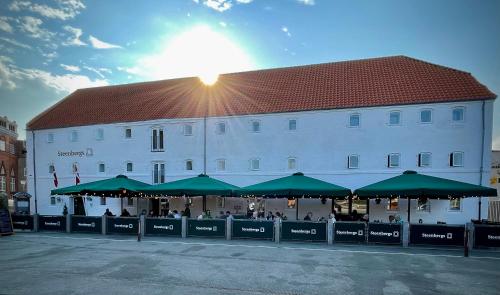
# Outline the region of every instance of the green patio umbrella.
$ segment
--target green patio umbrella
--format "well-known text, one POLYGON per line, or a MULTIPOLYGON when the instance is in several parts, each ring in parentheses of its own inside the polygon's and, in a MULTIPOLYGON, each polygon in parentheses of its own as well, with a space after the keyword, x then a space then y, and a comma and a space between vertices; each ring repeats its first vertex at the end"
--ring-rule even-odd
POLYGON ((115 176, 117 177, 91 182, 81 184, 57 189, 52 190, 51 193, 53 195, 81 195, 85 194, 92 195, 112 195, 114 196, 122 194, 125 196, 129 196, 131 194, 136 194, 143 190, 151 185, 135 180, 131 179, 124 175, 115 176))
POLYGON ((449 197, 497 196, 496 189, 473 184, 446 179, 417 173, 417 172, 408 170, 401 175, 397 176, 375 183, 365 186, 354 191, 354 194, 360 197, 383 197, 400 196, 408 198, 408 223, 410 220, 410 199, 424 197, 430 198, 449 197))
MULTIPOLYGON (((303 173, 299 172, 289 176, 280 178, 252 185, 243 188, 238 191, 238 195, 258 195, 264 197, 298 197, 306 195, 312 197, 316 197, 320 198, 325 197, 343 197, 351 195, 351 190, 347 188, 306 176, 303 173)), ((298 220, 298 198, 296 201, 296 217, 298 220)))
POLYGON ((257 195, 275 197, 296 197, 305 195, 315 197, 324 197, 328 196, 339 197, 344 197, 350 195, 351 193, 350 189, 330 183, 317 179, 305 176, 303 173, 299 172, 289 176, 280 178, 252 185, 243 188, 237 191, 239 195, 257 195))
POLYGON ((160 194, 172 196, 199 196, 208 195, 231 196, 233 195, 235 190, 239 189, 239 187, 233 185, 210 177, 204 174, 201 174, 196 177, 193 177, 156 185, 150 186, 141 190, 144 194, 160 194))

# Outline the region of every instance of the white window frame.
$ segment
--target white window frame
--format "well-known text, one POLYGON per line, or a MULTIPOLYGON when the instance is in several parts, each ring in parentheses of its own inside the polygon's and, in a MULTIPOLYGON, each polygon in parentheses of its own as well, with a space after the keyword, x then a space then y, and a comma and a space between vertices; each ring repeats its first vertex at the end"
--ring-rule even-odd
POLYGON ((125 170, 128 174, 129 173, 134 171, 134 167, 132 166, 134 166, 132 161, 127 161, 125 164, 125 170), (129 168, 129 163, 131 166, 131 170, 127 169, 129 168))
POLYGON ((4 175, 0 175, 0 192, 6 192, 7 186, 6 180, 6 176, 4 175))
POLYGON ((253 133, 260 133, 262 129, 262 124, 260 120, 251 120, 250 123, 250 131, 253 133), (257 129, 254 129, 255 126, 257 126, 257 129))
POLYGON ((155 126, 150 129, 151 139, 151 151, 154 152, 163 152, 165 149, 165 133, 164 128, 163 128, 159 126, 155 126), (155 145, 155 138, 156 140, 156 148, 155 145), (156 134, 155 136, 155 132, 156 130, 156 134))
POLYGON ((152 165, 152 183, 154 184, 158 184, 165 183, 166 166, 165 162, 159 161, 157 162, 153 162, 152 165), (155 168, 158 167, 158 169, 155 168), (157 172, 157 176, 156 174, 157 172))
POLYGON ((185 170, 188 171, 193 171, 194 169, 194 165, 193 160, 189 159, 185 161, 185 170), (188 163, 190 163, 191 167, 190 168, 192 169, 188 169, 189 167, 188 168, 188 163))
POLYGON ((359 128, 361 125, 361 114, 356 112, 357 113, 350 113, 348 119, 348 127, 351 128, 359 128), (358 118, 358 123, 359 124, 355 125, 350 124, 352 123, 351 118, 355 116, 359 117, 358 118))
POLYGON ((397 110, 393 110, 389 112, 389 118, 388 125, 391 126, 400 126, 402 125, 401 112, 402 111, 397 110), (391 122, 391 118, 392 114, 393 114, 396 113, 398 114, 398 123, 393 123, 391 122))
POLYGON ((133 132, 131 127, 125 127, 124 130, 124 138, 127 139, 131 139, 133 136, 133 132), (130 136, 127 136, 127 130, 130 130, 130 136))
POLYGON ((452 107, 452 116, 451 121, 456 124, 464 123, 465 121, 465 107, 462 106, 452 107), (462 112, 462 116, 461 120, 455 120, 454 115, 454 114, 456 110, 461 110, 462 112))
POLYGON ((463 207, 461 206, 463 205, 462 198, 458 197, 460 198, 453 198, 449 199, 448 210, 450 212, 462 212, 463 207), (456 200, 458 200, 459 204, 459 208, 457 209, 452 209, 452 202, 456 200))
POLYGON ((292 132, 297 131, 298 127, 298 120, 295 118, 290 118, 289 120, 288 118, 288 123, 287 130, 292 132), (295 123, 295 128, 293 129, 291 129, 291 122, 294 121, 295 123))
POLYGON ((389 168, 400 168, 401 166, 401 154, 399 153, 390 153, 389 155, 388 153, 388 157, 387 166, 389 168), (392 165, 392 156, 398 156, 398 166, 392 165))
POLYGON ((96 141, 103 141, 104 139, 104 129, 102 128, 97 128, 96 130, 95 137, 96 141))
POLYGON ((432 167, 432 153, 428 152, 422 152, 418 154, 417 165, 417 166, 421 168, 425 168, 432 167), (424 155, 430 156, 429 157, 429 161, 428 165, 423 165, 423 161, 422 160, 424 155))
POLYGON ((78 142, 79 140, 79 134, 77 130, 72 130, 70 133, 70 142, 78 142))
POLYGON ((10 176, 10 192, 12 193, 16 191, 16 177, 12 176, 10 176))
POLYGON ((56 198, 55 196, 51 196, 49 201, 49 205, 52 206, 56 206, 56 198))
POLYGON ((227 133, 227 126, 226 122, 222 121, 218 121, 220 122, 217 122, 215 126, 216 126, 216 134, 223 135, 227 133), (224 126, 223 131, 222 130, 220 126, 224 126))
POLYGON ((98 173, 102 174, 106 173, 106 166, 104 162, 98 162, 97 168, 98 173), (101 164, 103 168, 103 171, 101 171, 101 164))
POLYGON ((347 165, 348 169, 359 169, 359 164, 360 158, 358 154, 349 154, 347 158, 347 165), (357 164, 356 166, 352 165, 352 161, 351 158, 353 158, 354 156, 357 160, 357 164))
POLYGON ((464 152, 460 151, 455 151, 450 154, 450 167, 464 167, 464 152), (459 165, 456 164, 455 155, 457 155, 458 154, 462 155, 461 156, 462 163, 459 165))
POLYGON ((54 133, 48 133, 47 136, 47 143, 54 143, 54 133))
POLYGON ((287 170, 292 171, 296 171, 297 169, 297 162, 298 162, 296 157, 290 157, 288 158, 287 159, 287 170), (291 168, 291 161, 293 161, 293 166, 295 166, 291 168))
POLYGON ((217 159, 216 162, 216 171, 221 172, 223 172, 227 171, 227 163, 226 159, 217 159))
POLYGON ((183 125, 183 135, 186 136, 192 136, 193 134, 193 124, 187 123, 183 125))
POLYGON ((249 161, 250 166, 251 167, 249 167, 251 171, 259 171, 261 170, 260 159, 258 158, 253 158, 249 161), (258 168, 255 168, 254 163, 257 163, 258 168))
POLYGON ((2 139, 0 139, 0 151, 6 151, 7 147, 6 140, 2 139))
POLYGON ((433 110, 430 108, 423 108, 425 109, 420 109, 419 114, 419 122, 422 124, 432 124, 433 122, 433 110), (430 112, 430 121, 426 122, 422 121, 422 113, 428 111, 430 112))

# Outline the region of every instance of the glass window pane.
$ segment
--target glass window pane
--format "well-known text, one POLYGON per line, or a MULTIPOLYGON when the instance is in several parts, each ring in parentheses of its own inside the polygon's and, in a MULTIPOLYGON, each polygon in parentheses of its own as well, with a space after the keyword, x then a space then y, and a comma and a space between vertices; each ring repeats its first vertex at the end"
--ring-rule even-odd
POLYGON ((358 168, 359 166, 359 157, 356 155, 350 155, 348 159, 348 167, 351 168, 358 168))
POLYGON ((431 122, 432 118, 432 114, 431 110, 424 110, 420 112, 421 116, 421 122, 423 123, 427 123, 431 122))
POLYGON ((296 169, 296 159, 292 158, 288 159, 288 168, 289 170, 293 170, 296 169))
POLYGON ((252 131, 255 132, 259 132, 260 130, 260 122, 256 121, 253 121, 252 124, 252 131))
POLYGON ((390 125, 399 125, 400 123, 400 113, 398 112, 391 112, 390 115, 390 125))
POLYGON ((360 125, 360 118, 359 114, 354 114, 350 116, 350 126, 352 127, 356 127, 360 125))
POLYGON ((163 150, 164 146, 164 135, 163 130, 159 130, 159 149, 162 150, 163 150))
POLYGON ((125 131, 125 137, 127 138, 131 138, 132 136, 132 130, 129 128, 128 127, 125 131))
POLYGON ((400 158, 399 154, 391 154, 389 158, 390 158, 390 165, 388 166, 393 167, 399 167, 400 163, 400 158))
POLYGON ((289 130, 296 130, 297 124, 296 120, 294 118, 293 120, 289 120, 289 130))
POLYGON ((133 171, 133 164, 129 162, 128 164, 127 162, 127 171, 129 172, 133 171))
POLYGON ((454 152, 453 155, 453 166, 463 166, 463 153, 459 152, 454 152))
POLYGON ((459 211, 460 209, 460 200, 461 202, 460 198, 454 198, 450 200, 450 210, 453 211, 459 211))
POLYGON ((186 161, 186 170, 193 170, 193 168, 192 161, 186 161))
POLYGON ((461 108, 455 108, 457 109, 453 109, 453 121, 457 122, 458 121, 463 121, 464 115, 464 110, 461 108))

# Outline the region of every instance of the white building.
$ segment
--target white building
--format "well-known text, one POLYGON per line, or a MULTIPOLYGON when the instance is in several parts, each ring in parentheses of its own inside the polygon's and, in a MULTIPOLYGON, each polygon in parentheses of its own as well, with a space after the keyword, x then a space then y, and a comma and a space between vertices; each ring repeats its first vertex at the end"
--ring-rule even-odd
MULTIPOLYGON (((493 102, 496 96, 467 73, 403 56, 265 70, 221 75, 214 86, 204 86, 196 77, 78 90, 28 123, 27 142, 29 178, 29 191, 37 200, 37 209, 40 214, 61 214, 64 203, 72 210, 71 201, 65 197, 50 197, 50 190, 54 188, 53 169, 57 174, 59 187, 75 184, 75 165, 83 183, 123 174, 146 183, 159 183, 195 176, 206 171, 208 175, 239 186, 244 186, 284 176, 300 171, 307 175, 353 189, 400 174, 406 170, 477 184, 489 185, 490 178, 493 102)), ((459 201, 433 200, 426 207, 412 200, 412 221, 462 223, 478 218, 478 197, 459 201)), ((388 215, 406 216, 407 200, 383 200, 377 205, 373 199, 369 207, 371 220, 388 220, 388 215)), ((311 211, 315 217, 327 216, 332 206, 329 199, 324 205, 319 199, 300 200, 299 219, 311 211)), ((107 207, 117 214, 120 209, 119 199, 94 199, 84 204, 88 215, 101 215, 107 207)), ((224 202, 209 198, 208 207, 217 210, 246 212, 247 199, 228 199, 224 202)), ((265 200, 266 211, 281 211, 291 219, 295 219, 295 209, 288 208, 286 199, 265 200)), ((183 209, 184 198, 170 201, 170 208, 183 209)), ((135 201, 124 200, 124 206, 134 213, 138 210, 135 201)), ((482 198, 482 218, 487 218, 488 206, 487 198, 482 198)), ((362 201, 355 201, 355 208, 361 213, 367 208, 362 201)), ((192 211, 197 215, 201 209, 200 200, 195 199, 192 211)), ((138 208, 152 208, 153 202, 144 201, 138 208)), ((339 206, 345 206, 346 200, 337 200, 339 206)))

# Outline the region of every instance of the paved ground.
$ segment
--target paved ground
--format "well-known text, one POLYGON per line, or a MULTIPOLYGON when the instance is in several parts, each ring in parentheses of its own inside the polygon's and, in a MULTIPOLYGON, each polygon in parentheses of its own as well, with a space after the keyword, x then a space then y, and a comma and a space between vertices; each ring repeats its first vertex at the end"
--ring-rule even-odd
POLYGON ((433 250, 420 248, 382 247, 374 246, 310 244, 288 243, 277 244, 263 241, 232 241, 199 239, 155 238, 147 237, 139 244, 133 237, 43 233, 19 233, 13 236, 0 238, 0 294, 108 294, 176 294, 391 294, 500 294, 500 252, 476 251, 473 257, 463 258, 460 250, 433 250))

